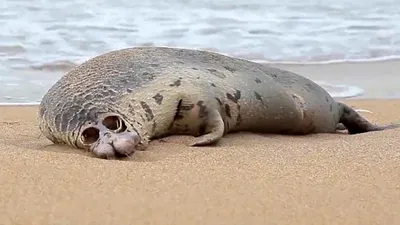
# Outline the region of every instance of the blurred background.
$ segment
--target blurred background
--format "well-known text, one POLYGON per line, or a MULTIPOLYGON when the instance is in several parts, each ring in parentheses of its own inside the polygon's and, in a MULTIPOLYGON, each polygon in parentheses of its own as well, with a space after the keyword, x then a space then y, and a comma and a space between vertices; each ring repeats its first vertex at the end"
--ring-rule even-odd
MULTIPOLYGON (((0 104, 37 103, 50 86, 75 65, 97 55, 121 48, 137 46, 161 46, 182 47, 211 50, 233 56, 260 62, 291 63, 331 63, 345 61, 373 61, 400 57, 400 0, 358 0, 348 1, 310 0, 306 1, 290 0, 165 0, 71 0, 67 1, 55 0, 0 0, 0 104)), ((321 82, 329 89, 330 84, 321 82)), ((344 81, 342 88, 347 88, 344 81)), ((355 92, 357 87, 352 87, 355 92)))

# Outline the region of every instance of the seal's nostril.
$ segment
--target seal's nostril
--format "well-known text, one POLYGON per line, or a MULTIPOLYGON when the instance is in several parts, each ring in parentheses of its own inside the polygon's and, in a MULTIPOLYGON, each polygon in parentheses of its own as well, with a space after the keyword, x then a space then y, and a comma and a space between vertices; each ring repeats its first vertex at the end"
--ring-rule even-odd
POLYGON ((93 127, 90 127, 86 129, 82 132, 83 140, 83 144, 91 144, 95 142, 99 139, 99 130, 97 128, 93 127))

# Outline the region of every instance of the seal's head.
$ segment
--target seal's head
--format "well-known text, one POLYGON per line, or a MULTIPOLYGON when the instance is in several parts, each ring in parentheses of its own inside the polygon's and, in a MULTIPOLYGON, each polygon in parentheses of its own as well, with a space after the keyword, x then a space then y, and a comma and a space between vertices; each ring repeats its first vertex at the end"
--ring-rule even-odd
POLYGON ((130 128, 128 123, 120 116, 116 114, 111 114, 107 113, 98 117, 97 121, 86 122, 81 128, 77 139, 77 143, 79 147, 90 150, 96 157, 109 159, 112 158, 119 158, 132 155, 135 151, 135 147, 140 143, 141 139, 137 132, 130 128))
POLYGON ((140 128, 135 122, 129 121, 121 114, 112 112, 113 110, 107 109, 107 110, 87 104, 87 105, 67 101, 54 104, 43 101, 39 107, 39 127, 42 134, 55 144, 65 144, 75 148, 90 150, 95 157, 108 159, 125 157, 133 154, 137 150, 146 145, 145 140, 133 126, 136 125, 138 130, 140 128))

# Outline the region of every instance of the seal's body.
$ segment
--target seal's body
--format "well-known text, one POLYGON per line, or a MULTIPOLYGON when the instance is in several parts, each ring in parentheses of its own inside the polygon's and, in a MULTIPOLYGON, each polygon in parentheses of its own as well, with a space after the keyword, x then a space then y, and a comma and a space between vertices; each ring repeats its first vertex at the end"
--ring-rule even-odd
POLYGON ((218 142, 227 132, 248 131, 267 133, 294 134, 329 133, 336 132, 339 123, 343 124, 350 133, 359 133, 397 127, 397 124, 384 127, 373 125, 345 104, 337 102, 320 86, 308 79, 294 73, 241 59, 234 58, 211 52, 185 49, 160 47, 138 47, 113 51, 93 58, 75 68, 63 77, 46 93, 40 105, 39 114, 40 129, 45 136, 55 143, 62 143, 79 148, 89 148, 99 157, 109 158, 119 155, 131 155, 135 149, 144 150, 150 140, 170 135, 187 134, 195 136, 191 146, 209 145, 218 142))

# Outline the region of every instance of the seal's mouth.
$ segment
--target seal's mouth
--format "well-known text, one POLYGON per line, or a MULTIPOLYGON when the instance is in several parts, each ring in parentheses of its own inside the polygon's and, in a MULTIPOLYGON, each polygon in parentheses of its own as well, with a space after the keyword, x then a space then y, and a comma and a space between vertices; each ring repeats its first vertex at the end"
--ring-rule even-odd
POLYGON ((86 126, 82 131, 80 138, 82 143, 84 147, 88 148, 96 157, 108 159, 119 158, 123 158, 132 155, 135 151, 135 147, 140 143, 140 138, 138 134, 134 131, 128 131, 126 124, 120 117, 115 115, 111 115, 106 117, 97 123, 86 126))

